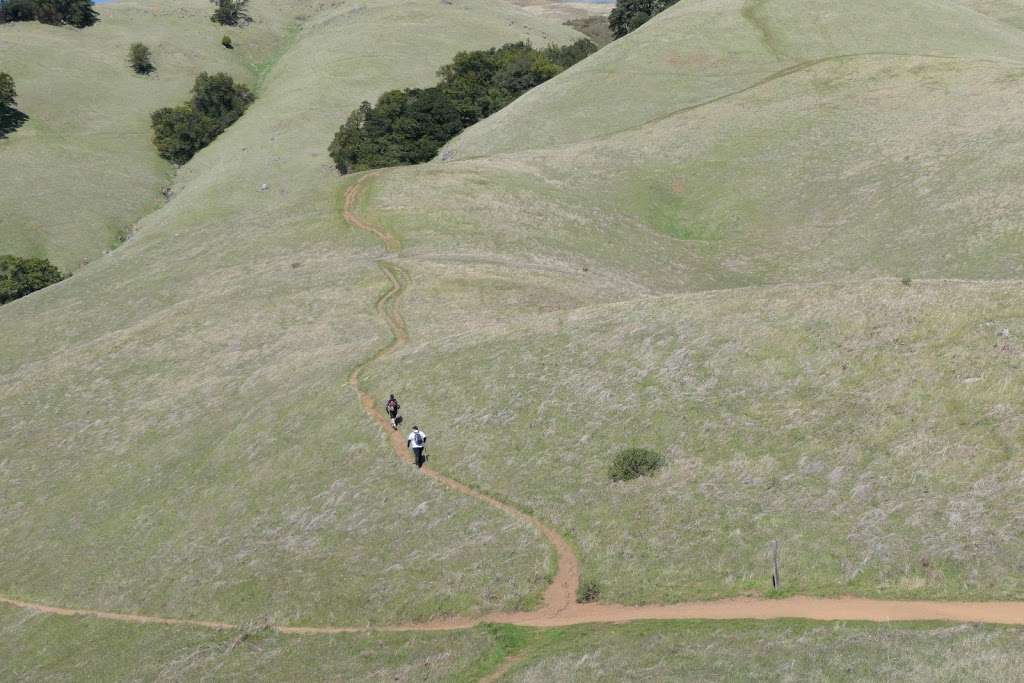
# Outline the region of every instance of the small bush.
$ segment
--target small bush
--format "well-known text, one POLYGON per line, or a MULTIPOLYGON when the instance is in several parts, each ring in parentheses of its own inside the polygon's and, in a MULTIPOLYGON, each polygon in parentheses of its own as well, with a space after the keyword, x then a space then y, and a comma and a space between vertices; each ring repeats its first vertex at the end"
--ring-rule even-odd
POLYGON ((16 97, 17 95, 13 78, 7 73, 0 72, 0 111, 7 108, 13 108, 16 104, 16 97))
POLYGON ((589 603, 599 601, 601 591, 600 586, 594 579, 589 579, 582 582, 579 587, 577 593, 577 603, 589 603))
POLYGON ((246 10, 249 0, 211 0, 216 6, 211 18, 214 23, 230 26, 239 26, 252 20, 246 10))
POLYGON ((228 49, 234 49, 233 43, 231 37, 225 34, 222 38, 221 42, 222 46, 228 49))
POLYGON ((151 114, 154 142, 161 156, 177 164, 184 164, 237 120, 254 100, 254 96, 246 86, 234 83, 231 77, 223 73, 212 75, 203 72, 197 77, 193 90, 193 99, 188 103, 178 107, 161 109, 151 114))
POLYGON ((609 476, 612 481, 626 481, 635 479, 641 476, 647 476, 651 474, 664 464, 664 458, 659 454, 651 450, 642 448, 628 448, 620 451, 616 454, 609 469, 609 476))
POLYGON ((156 70, 151 60, 151 51, 147 46, 141 43, 133 43, 129 50, 129 60, 132 68, 137 74, 146 75, 156 70))
POLYGON ((905 277, 901 279, 901 283, 905 286, 910 286, 912 283, 912 279, 908 277, 905 277))
POLYGON ((64 275, 46 259, 28 258, 22 258, 11 255, 0 256, 0 304, 4 304, 60 281, 64 279, 64 275))

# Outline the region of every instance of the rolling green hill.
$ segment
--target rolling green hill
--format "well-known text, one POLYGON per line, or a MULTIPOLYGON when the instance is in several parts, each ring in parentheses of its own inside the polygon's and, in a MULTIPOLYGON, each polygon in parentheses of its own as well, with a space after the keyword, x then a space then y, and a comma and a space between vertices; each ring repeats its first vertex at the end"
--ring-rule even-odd
POLYGON ((174 167, 158 157, 150 139, 149 114, 159 108, 184 101, 199 71, 224 71, 253 84, 288 37, 294 2, 256 4, 254 11, 256 22, 244 30, 229 29, 239 46, 227 51, 219 42, 226 29, 209 22, 210 6, 208 0, 188 0, 170 5, 134 0, 121 0, 98 8, 101 19, 95 26, 82 30, 31 23, 0 25, 0 65, 17 80, 19 109, 30 119, 0 144, 0 205, 0 253, 49 258, 63 269, 74 270, 114 246, 128 234, 137 220, 164 203, 161 191, 170 184, 174 167), (128 47, 140 41, 152 48, 157 69, 149 78, 134 74, 128 66, 128 47))
MULTIPOLYGON (((456 51, 529 38, 535 45, 574 40, 577 33, 510 5, 462 0, 337 1, 311 11, 269 40, 256 103, 236 125, 179 171, 170 202, 140 220, 135 238, 66 281, 0 310, 0 548, 0 593, 55 604, 188 618, 292 624, 381 625, 534 607, 556 568, 535 528, 426 479, 396 459, 348 384, 357 368, 376 397, 398 392, 408 417, 430 433, 431 467, 538 516, 571 540, 602 601, 634 604, 769 593, 769 543, 782 542, 784 593, 975 599, 1020 599, 1021 418, 1024 318, 1021 179, 1024 40, 1013 4, 918 0, 904 3, 686 0, 451 141, 444 161, 339 179, 325 150, 351 108, 389 88, 424 85, 456 51), (615 450, 632 445, 656 448, 668 465, 650 479, 612 484, 604 474, 615 450), (388 272, 398 278, 409 343, 384 358, 391 332, 378 307, 389 288, 388 272), (393 236, 393 251, 342 217, 347 191, 359 216, 393 236)), ((514 680, 558 679, 601 642, 586 680, 656 665, 674 646, 637 626, 532 643, 538 656, 512 668, 514 680)), ((1012 667, 1015 629, 974 639, 971 658, 939 661, 911 628, 894 639, 908 656, 857 672, 809 657, 798 663, 810 678, 932 678, 1012 667)), ((400 667, 435 646, 461 667, 472 652, 496 647, 482 672, 506 655, 493 631, 472 631, 423 644, 418 635, 389 634, 406 647, 400 667)), ((699 631, 710 650, 723 638, 750 656, 711 652, 703 677, 723 676, 717 657, 758 658, 771 637, 725 624, 699 631)), ((826 628, 793 636, 860 653, 879 632, 826 628)), ((267 655, 263 675, 327 675, 310 671, 267 655)), ((385 662, 347 675, 416 677, 385 662)), ((4 626, 33 644, 37 622, 4 626)), ((203 646, 169 643, 154 662, 203 646)), ((117 627, 95 626, 94 643, 117 637, 117 627)))

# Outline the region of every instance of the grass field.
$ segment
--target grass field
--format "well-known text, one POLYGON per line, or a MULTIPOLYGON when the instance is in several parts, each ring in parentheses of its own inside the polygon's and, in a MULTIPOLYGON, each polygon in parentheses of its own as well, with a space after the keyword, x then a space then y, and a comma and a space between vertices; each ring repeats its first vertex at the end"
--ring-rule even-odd
POLYGON ((397 462, 350 394, 349 371, 384 344, 388 332, 371 307, 384 288, 371 240, 342 223, 339 204, 341 184, 325 153, 331 136, 353 107, 382 90, 427 81, 457 50, 528 38, 539 44, 575 37, 569 29, 524 15, 519 9, 397 1, 366 6, 344 3, 309 18, 261 85, 261 97, 242 120, 183 169, 175 185, 175 199, 140 222, 137 237, 63 284, 5 307, 0 318, 4 339, 0 355, 3 472, 0 544, 20 550, 0 556, 0 591, 55 602, 124 610, 154 610, 180 616, 216 613, 236 621, 266 616, 285 622, 381 622, 530 606, 551 573, 549 551, 532 529, 419 479, 397 462))
MULTIPOLYGON (((538 516, 570 539, 603 600, 635 604, 769 592, 769 544, 782 542, 783 593, 960 599, 1021 598, 1022 376, 1024 321, 1020 173, 1024 37, 1013 4, 919 0, 905 3, 693 0, 676 7, 525 96, 449 144, 455 160, 383 171, 369 179, 354 211, 396 236, 403 248, 387 258, 409 278, 398 305, 411 337, 397 355, 371 363, 362 377, 376 395, 398 392, 407 416, 430 433, 431 466, 538 516), (607 482, 608 459, 628 444, 656 448, 669 462, 656 476, 630 483, 607 482)), ((286 5, 268 25, 262 67, 236 64, 258 84, 260 97, 243 119, 178 172, 171 201, 138 221, 136 237, 59 285, 2 308, 0 326, 0 548, 0 593, 54 604, 238 622, 264 618, 279 624, 388 624, 535 606, 554 569, 549 548, 532 527, 438 485, 399 463, 347 384, 351 372, 389 343, 390 332, 374 307, 387 288, 378 240, 342 220, 343 195, 355 180, 338 178, 325 149, 350 109, 388 88, 427 84, 456 51, 528 38, 536 45, 576 39, 570 28, 510 5, 456 0, 338 0, 305 11, 286 5)), ((636 671, 650 679, 1000 679, 1019 665, 1019 630, 786 624, 608 626, 533 633, 497 629, 383 639, 383 655, 363 635, 298 641, 272 634, 262 650, 226 650, 227 635, 138 627, 135 637, 155 640, 150 678, 197 677, 472 679, 522 647, 509 680, 616 680, 636 671)), ((30 679, 67 665, 36 653, 55 628, 86 655, 131 628, 9 613, 30 679)), ((114 657, 92 663, 122 677, 114 657)))
POLYGON ((502 681, 704 681, 709 680, 916 681, 1012 680, 1024 662, 1020 654, 1024 634, 1019 629, 925 624, 885 625, 725 622, 654 622, 620 625, 583 626, 542 631, 511 627, 485 627, 450 633, 289 636, 259 630, 214 632, 177 627, 121 625, 76 618, 36 615, 0 607, 0 677, 22 680, 257 680, 475 681, 497 668, 508 653, 521 657, 502 681))

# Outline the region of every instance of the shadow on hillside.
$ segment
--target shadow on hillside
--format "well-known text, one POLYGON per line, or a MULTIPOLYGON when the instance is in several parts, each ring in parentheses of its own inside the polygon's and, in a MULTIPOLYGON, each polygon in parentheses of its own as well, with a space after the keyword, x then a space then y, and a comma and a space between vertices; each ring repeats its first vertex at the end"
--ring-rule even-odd
POLYGON ((25 122, 29 120, 29 116, 16 109, 0 107, 0 140, 2 140, 22 126, 25 122))

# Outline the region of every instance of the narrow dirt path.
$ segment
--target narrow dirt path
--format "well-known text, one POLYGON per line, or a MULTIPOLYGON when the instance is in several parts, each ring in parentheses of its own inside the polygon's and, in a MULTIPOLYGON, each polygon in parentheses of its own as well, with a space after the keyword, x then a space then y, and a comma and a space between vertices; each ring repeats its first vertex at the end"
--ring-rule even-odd
MULTIPOLYGON (((538 614, 556 616, 574 604, 579 580, 579 563, 574 551, 566 540, 553 529, 538 519, 497 499, 424 465, 421 472, 457 492, 477 499, 507 514, 533 526, 542 533, 555 549, 558 567, 554 579, 544 594, 542 606, 538 614)), ((409 338, 406 324, 397 308, 397 304, 405 288, 408 277, 394 261, 377 261, 391 283, 390 290, 377 302, 377 311, 387 321, 393 336, 393 341, 368 360, 354 369, 349 382, 360 398, 364 411, 388 433, 392 448, 398 457, 410 464, 414 461, 401 433, 391 428, 389 419, 378 406, 378 401, 360 385, 360 375, 366 367, 408 343, 409 338)), ((400 241, 389 233, 357 215, 354 210, 366 185, 378 173, 368 173, 348 189, 345 196, 344 217, 348 223, 379 238, 388 252, 395 253, 401 249, 400 241)))
MULTIPOLYGON (((378 631, 393 632, 457 630, 471 628, 482 623, 501 623, 533 627, 559 627, 587 623, 617 623, 640 620, 694 619, 699 620, 765 620, 789 618, 823 621, 932 621, 1024 625, 1024 601, 958 602, 891 600, 855 598, 820 598, 799 596, 782 599, 742 598, 661 605, 628 606, 599 603, 582 605, 574 602, 579 576, 579 562, 572 548, 561 535, 541 521, 508 504, 425 466, 421 472, 454 490, 477 499, 537 528, 554 547, 558 558, 557 574, 544 595, 542 607, 534 612, 494 613, 476 618, 456 618, 429 622, 370 627, 324 626, 270 626, 279 633, 300 635, 333 634, 378 631)), ((400 433, 393 430, 374 398, 361 386, 360 373, 367 367, 409 342, 408 330, 397 306, 409 277, 392 259, 377 261, 391 286, 375 305, 378 313, 386 320, 393 336, 393 341, 352 371, 349 380, 367 414, 388 434, 395 455, 411 465, 413 460, 400 433)), ((241 629, 237 624, 53 606, 0 595, 0 604, 47 614, 84 617, 139 624, 152 624, 217 629, 241 629)), ((367 182, 377 173, 364 174, 345 194, 344 217, 349 223, 380 238, 387 252, 394 255, 402 248, 398 239, 358 216, 354 211, 367 182)), ((518 659, 514 656, 507 659, 487 680, 499 679, 518 659)))

